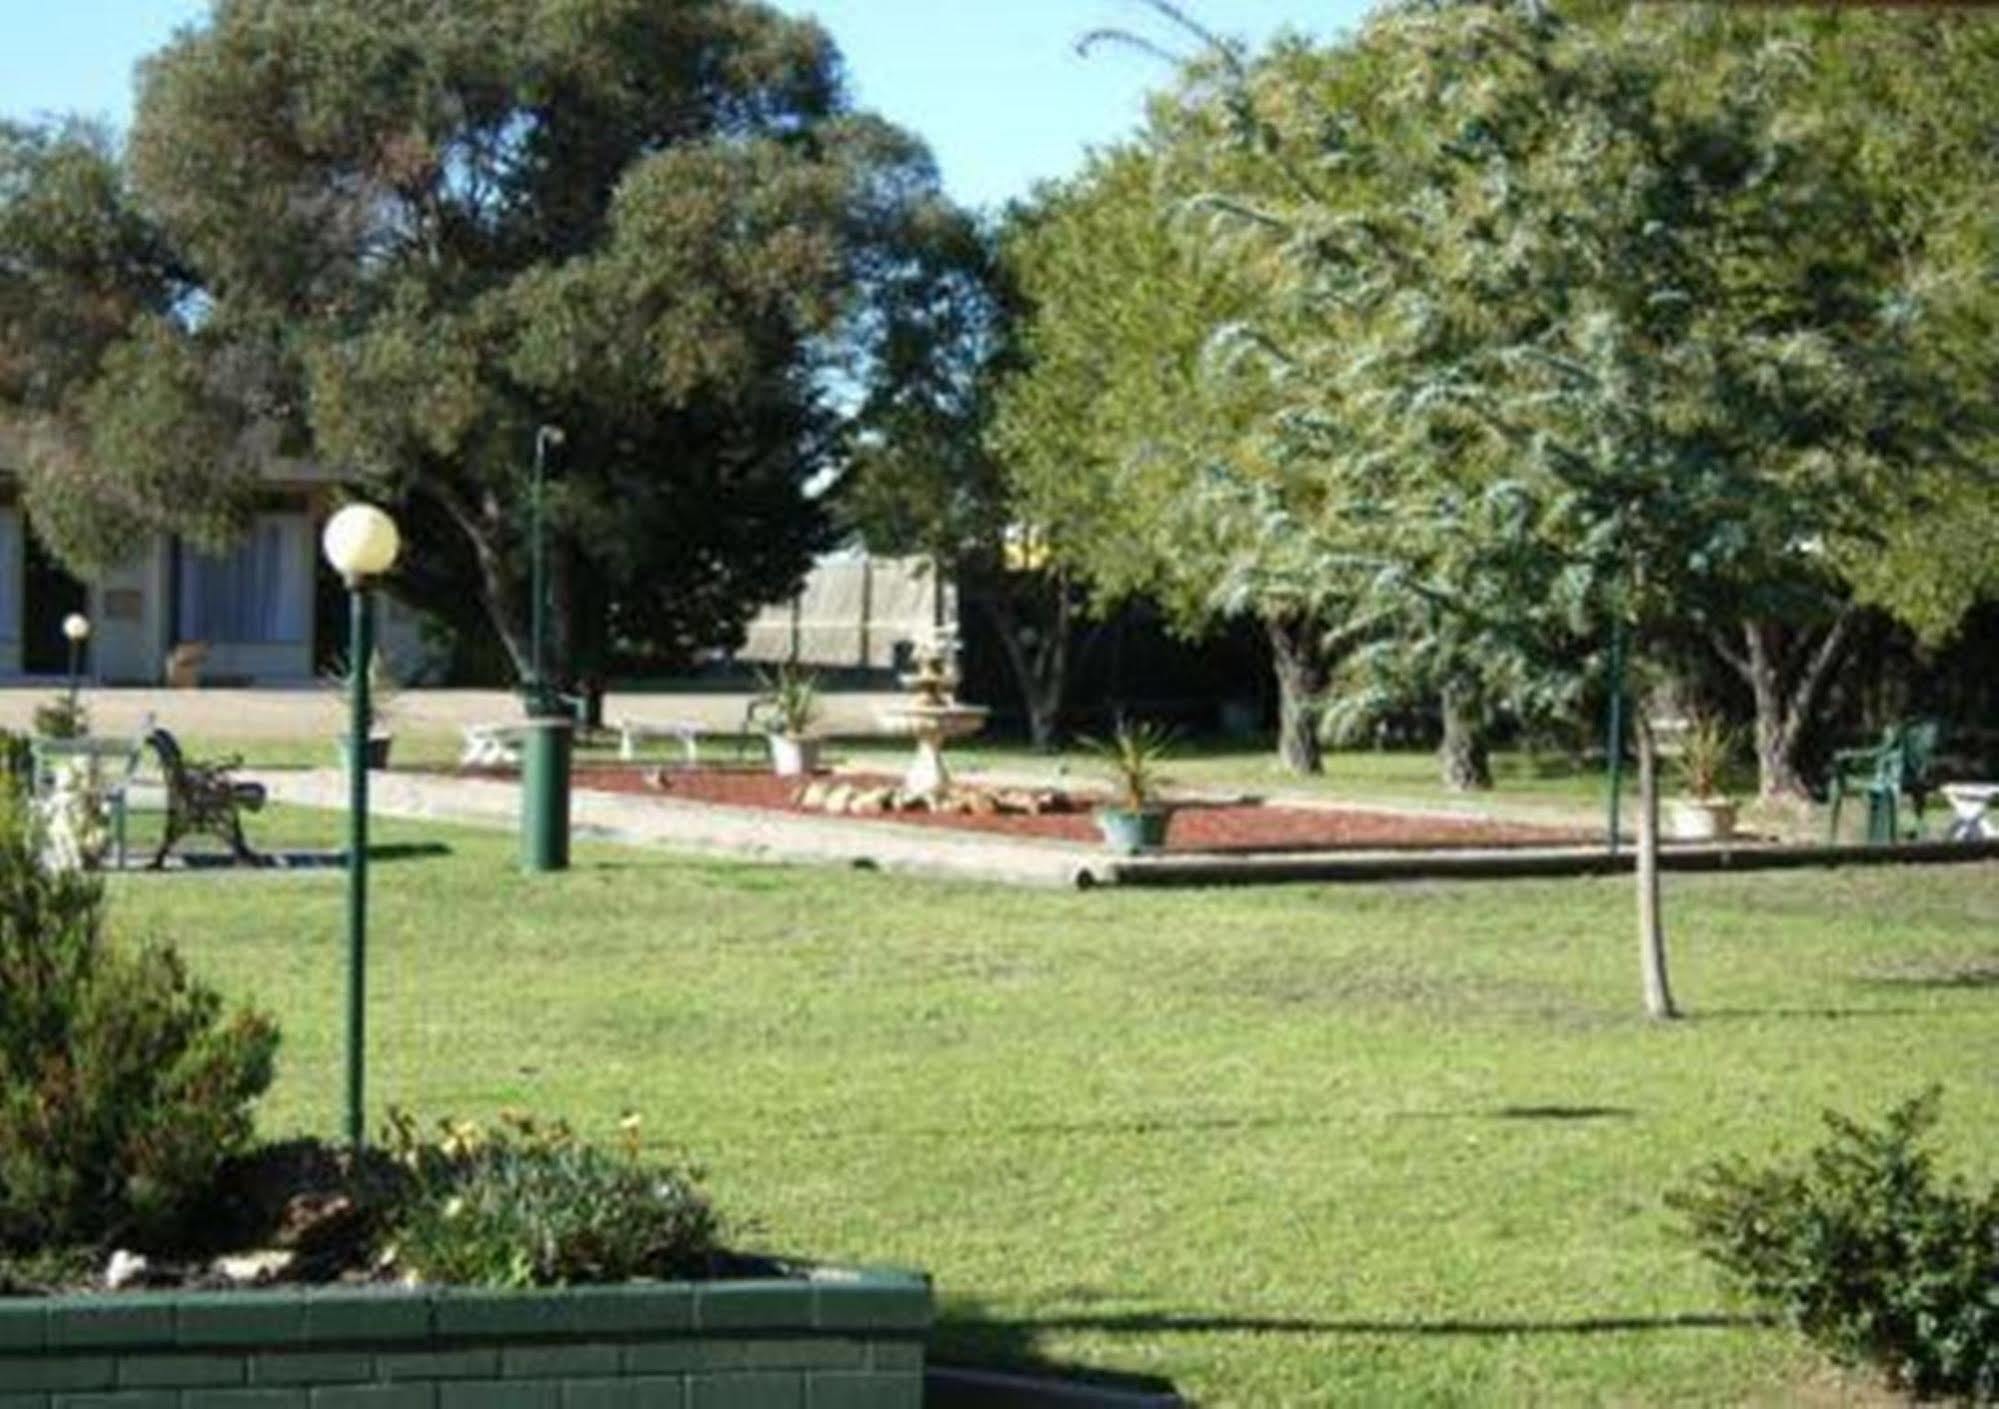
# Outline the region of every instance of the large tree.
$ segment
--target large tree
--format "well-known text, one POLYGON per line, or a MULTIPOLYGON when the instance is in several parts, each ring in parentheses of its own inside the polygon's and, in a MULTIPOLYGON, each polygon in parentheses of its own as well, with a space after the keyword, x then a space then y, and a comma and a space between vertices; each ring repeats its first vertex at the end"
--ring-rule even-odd
POLYGON ((1280 706, 1279 755, 1286 768, 1306 774, 1322 768, 1315 714, 1327 677, 1330 631, 1340 625, 1350 593, 1339 581, 1297 579, 1271 569, 1258 525, 1206 511, 1201 491, 1223 464, 1281 500, 1321 494, 1309 479, 1283 473, 1263 454, 1263 417, 1273 403, 1264 378, 1210 357, 1215 333, 1256 309, 1257 280, 1228 251, 1210 249, 1182 219, 1201 164, 1231 154, 1206 144, 1198 108, 1161 102, 1146 140, 1098 155, 1073 181, 1044 192, 1035 215, 1018 227, 1006 253, 1033 311, 1023 336, 1023 368, 1002 389, 991 442, 1032 522, 1039 526, 1055 559, 1079 576, 1100 608, 1140 595, 1155 600, 1175 627, 1193 635, 1223 616, 1249 617, 1260 624, 1271 646, 1280 706))
MULTIPOLYGON (((186 291, 130 321, 123 342, 83 393, 69 456, 162 523, 170 510, 129 457, 104 454, 99 427, 145 413, 174 426, 184 500, 224 503, 242 490, 239 449, 290 452, 336 466, 362 491, 402 504, 416 537, 403 587, 445 609, 475 607, 519 665, 526 660, 525 490, 538 425, 563 427, 549 503, 560 653, 585 670, 620 659, 670 660, 735 637, 750 611, 792 587, 829 531, 817 485, 838 477, 845 449, 844 399, 880 372, 870 302, 951 215, 920 144, 848 104, 837 53, 822 29, 747 0, 320 0, 219 0, 208 23, 185 31, 144 65, 128 163, 138 202, 190 278, 186 291)), ((93 542, 52 514, 57 548, 85 558, 93 542)))
MULTIPOLYGON (((1371 562, 1375 594, 1392 608, 1446 611, 1459 617, 1458 641, 1532 675, 1580 683, 1596 664, 1585 644, 1624 635, 1640 664, 1667 665, 1667 645, 1688 627, 1775 609, 1806 563, 1860 553, 1907 503, 1984 481, 1969 450, 1989 416, 1951 342, 1930 336, 1940 318, 1917 268, 1895 258, 1868 175, 1783 97, 1801 71, 1795 51, 1766 46, 1714 88, 1690 92, 1679 80, 1691 52, 1685 15, 1582 6, 1574 19, 1540 4, 1405 4, 1378 13, 1351 42, 1355 62, 1384 80, 1320 126, 1320 160, 1293 163, 1290 191, 1220 192, 1212 204, 1227 224, 1256 236, 1276 260, 1271 296, 1286 325, 1323 333, 1260 340, 1284 399, 1275 419, 1284 452, 1306 466, 1358 445, 1320 518, 1287 520, 1331 575, 1371 562), (1355 521, 1374 525, 1364 552, 1354 549, 1355 521)), ((1656 1017, 1673 1014, 1658 905, 1653 748, 1640 712, 1643 827, 1639 887, 1646 1006, 1656 1017)), ((1243 88, 1243 140, 1264 143, 1259 91, 1243 88)))

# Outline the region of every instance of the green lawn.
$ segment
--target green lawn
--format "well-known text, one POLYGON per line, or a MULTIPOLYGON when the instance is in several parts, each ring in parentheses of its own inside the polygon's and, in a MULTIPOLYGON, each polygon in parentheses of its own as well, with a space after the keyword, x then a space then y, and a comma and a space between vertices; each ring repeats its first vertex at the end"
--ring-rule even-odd
MULTIPOLYGON (((1945 1133, 1953 1159, 1990 1177, 1999 1159, 1999 866, 1668 878, 1676 980, 1692 1020, 1660 1029, 1639 1018, 1628 882, 1598 881, 1052 895, 839 871, 708 863, 585 845, 571 874, 523 878, 509 835, 389 822, 376 835, 405 854, 374 869, 371 1093, 430 1115, 529 1107, 602 1131, 633 1108, 658 1146, 699 1160, 742 1245, 927 1267, 944 1297, 947 1356, 1028 1359, 1166 1379, 1203 1405, 1832 1402, 1824 1370, 1789 1336, 1733 1320, 1708 1271, 1673 1238, 1659 1192, 1706 1155, 1794 1148, 1814 1135, 1821 1106, 1872 1113, 1934 1080, 1946 1084, 1945 1133)), ((111 886, 117 928, 172 937, 223 988, 273 1009, 287 1037, 268 1133, 339 1126, 343 888, 339 874, 123 877, 111 886)), ((334 844, 337 816, 282 810, 258 820, 258 844, 334 844)))

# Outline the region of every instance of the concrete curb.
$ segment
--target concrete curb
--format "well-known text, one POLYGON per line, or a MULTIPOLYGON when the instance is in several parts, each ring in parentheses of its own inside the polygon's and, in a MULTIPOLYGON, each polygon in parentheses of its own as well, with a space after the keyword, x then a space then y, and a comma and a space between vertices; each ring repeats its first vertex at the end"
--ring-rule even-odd
MULTIPOLYGON (((1410 879, 1482 879, 1623 874, 1635 869, 1635 856, 1628 847, 1613 856, 1600 847, 1535 847, 1444 851, 1375 851, 1112 858, 1096 867, 1102 884, 1151 887, 1382 881, 1410 879)), ((1789 845, 1773 843, 1674 845, 1660 850, 1661 870, 1684 872, 1741 871, 1855 865, 1955 864, 1999 860, 1999 841, 1961 842, 1926 841, 1890 845, 1856 844, 1789 845)))
MULTIPOLYGON (((877 822, 858 825, 846 821, 578 788, 571 794, 572 823, 576 837, 647 846, 659 846, 739 860, 829 865, 1063 889, 1090 885, 1078 873, 1092 868, 1091 852, 1064 844, 1004 839, 877 822)), ((520 785, 518 781, 388 773, 370 779, 370 809, 378 815, 510 828, 519 826, 520 785)), ((339 811, 347 806, 346 777, 339 769, 258 773, 274 801, 339 811)))
MULTIPOLYGON (((1629 848, 1612 856, 1598 846, 1123 856, 1069 843, 963 833, 872 820, 866 823, 580 788, 572 794, 572 820, 576 836, 747 861, 828 865, 1055 889, 1352 883, 1426 879, 1490 879, 1627 874, 1636 862, 1629 848)), ((1847 844, 1792 845, 1753 842, 1667 846, 1661 853, 1661 869, 1686 873, 1859 865, 1952 864, 1999 860, 1999 841, 1963 842, 1924 841, 1889 845, 1847 844)), ((517 829, 521 786, 514 780, 387 772, 371 780, 371 810, 381 815, 517 829)), ((347 807, 345 773, 327 769, 257 774, 276 801, 331 810, 347 807)))

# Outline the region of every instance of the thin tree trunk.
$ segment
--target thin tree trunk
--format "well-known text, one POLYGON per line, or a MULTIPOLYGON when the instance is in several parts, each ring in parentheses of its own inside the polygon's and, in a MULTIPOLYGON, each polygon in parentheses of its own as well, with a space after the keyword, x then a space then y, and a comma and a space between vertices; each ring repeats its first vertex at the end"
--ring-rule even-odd
POLYGON ((1282 766, 1292 774, 1313 775, 1323 773, 1323 756, 1317 725, 1320 699, 1327 685, 1328 674, 1319 625, 1308 617, 1265 618, 1264 625, 1273 650, 1273 664, 1279 695, 1279 753, 1282 766))
POLYGON ((528 638, 528 625, 517 599, 518 578, 509 570, 500 546, 504 536, 498 530, 499 515, 496 504, 488 494, 482 513, 454 493, 432 491, 472 549, 478 569, 481 605, 515 668, 517 678, 525 682, 531 668, 531 648, 528 638))
POLYGON ((1443 735, 1439 756, 1445 786, 1454 791, 1490 790, 1493 786, 1488 747, 1481 723, 1462 687, 1446 686, 1441 695, 1443 735))
POLYGON ((1679 1017, 1669 984, 1659 876, 1659 802, 1655 743, 1650 721, 1642 709, 1637 712, 1636 729, 1639 771, 1640 818, 1636 860, 1637 904, 1642 984, 1646 1013, 1656 1021, 1679 1017))

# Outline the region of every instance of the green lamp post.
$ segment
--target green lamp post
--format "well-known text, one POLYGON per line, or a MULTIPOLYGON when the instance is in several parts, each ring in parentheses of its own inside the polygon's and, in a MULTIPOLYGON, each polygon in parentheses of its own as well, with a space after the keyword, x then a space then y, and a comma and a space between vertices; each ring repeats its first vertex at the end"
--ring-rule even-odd
POLYGON ((81 654, 84 645, 91 633, 91 621, 81 613, 69 613, 60 625, 68 647, 68 705, 72 720, 77 716, 81 654))
MULTIPOLYGON (((347 759, 349 781, 347 1050, 346 1057, 347 1136, 350 1146, 358 1151, 364 1143, 365 989, 368 800, 369 672, 362 663, 350 667, 350 723, 347 759)), ((374 655, 373 601, 369 583, 392 568, 401 544, 393 519, 373 505, 354 504, 340 510, 327 523, 321 543, 327 560, 347 585, 350 595, 350 662, 367 663, 374 655)))
POLYGON ((562 429, 544 424, 536 432, 531 502, 530 670, 524 693, 528 716, 522 763, 521 864, 530 873, 567 870, 570 850, 570 780, 573 721, 546 675, 547 585, 547 554, 544 496, 548 448, 564 443, 562 429))

